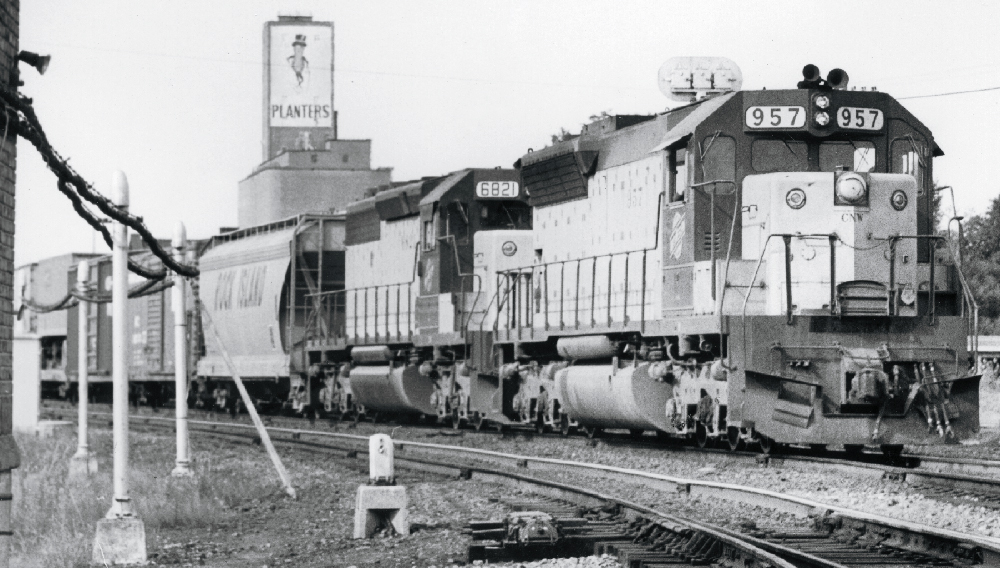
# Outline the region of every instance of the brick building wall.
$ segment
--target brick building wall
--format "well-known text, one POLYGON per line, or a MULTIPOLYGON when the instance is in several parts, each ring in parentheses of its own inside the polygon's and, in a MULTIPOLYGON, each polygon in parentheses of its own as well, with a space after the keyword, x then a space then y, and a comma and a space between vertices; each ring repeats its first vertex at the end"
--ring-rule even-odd
MULTIPOLYGON (((14 245, 15 181, 16 157, 16 135, 3 127, 4 138, 0 142, 0 568, 4 568, 9 565, 11 518, 11 469, 19 465, 19 455, 12 434, 12 356, 14 245)), ((19 49, 19 0, 0 0, 0 87, 12 92, 17 89, 17 56, 19 49)))

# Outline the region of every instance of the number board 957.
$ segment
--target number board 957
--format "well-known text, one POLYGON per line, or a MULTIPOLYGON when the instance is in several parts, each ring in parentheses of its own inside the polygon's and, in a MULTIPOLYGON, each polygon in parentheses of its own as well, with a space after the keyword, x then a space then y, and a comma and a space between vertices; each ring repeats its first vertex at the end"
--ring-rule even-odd
POLYGON ((870 108, 848 107, 842 107, 836 111, 838 126, 845 129, 878 130, 882 128, 884 123, 884 115, 881 110, 870 108))
POLYGON ((745 118, 745 123, 748 128, 757 129, 778 129, 803 128, 806 123, 806 113, 804 107, 798 106, 752 106, 746 109, 745 118))
POLYGON ((477 183, 476 188, 476 198, 488 198, 504 199, 517 198, 519 195, 519 183, 512 181, 482 181, 477 183))

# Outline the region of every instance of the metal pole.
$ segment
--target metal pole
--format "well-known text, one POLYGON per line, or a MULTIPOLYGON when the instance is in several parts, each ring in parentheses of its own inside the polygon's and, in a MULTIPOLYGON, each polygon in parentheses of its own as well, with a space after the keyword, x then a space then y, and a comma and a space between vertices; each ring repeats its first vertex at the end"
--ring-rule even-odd
MULTIPOLYGON (((929 322, 932 326, 934 324, 936 308, 935 306, 936 300, 935 296, 936 284, 935 286, 936 250, 937 243, 936 239, 928 239, 930 251, 929 281, 928 300, 929 304, 928 308, 929 322)), ((978 358, 977 363, 978 366, 978 358)))
MULTIPOLYGON (((78 448, 72 459, 70 472, 76 474, 88 474, 96 471, 97 462, 92 456, 89 450, 88 437, 88 405, 89 401, 88 386, 89 379, 88 374, 89 369, 88 358, 88 332, 89 302, 80 299, 78 306, 78 356, 77 360, 78 374, 78 448)), ((87 261, 80 261, 77 268, 77 289, 81 296, 87 295, 89 286, 89 265, 87 261)))
POLYGON ((835 315, 837 310, 836 275, 836 248, 837 235, 831 235, 828 237, 830 245, 830 277, 831 281, 830 286, 830 307, 831 315, 835 315))
POLYGON ((202 311, 206 322, 229 370, 261 440, 266 449, 287 494, 294 499, 297 498, 297 493, 292 485, 290 477, 274 447, 267 430, 261 420, 232 359, 216 328, 206 307, 202 303, 202 311))
MULTIPOLYGON (((174 367, 175 383, 176 450, 176 465, 170 475, 177 477, 190 476, 194 474, 190 469, 187 397, 187 331, 186 282, 180 274, 173 274, 174 284, 172 292, 172 303, 174 323, 174 337, 175 359, 174 367)), ((187 242, 185 225, 179 221, 176 226, 172 242, 174 260, 181 264, 185 261, 184 252, 187 242)))
POLYGON ((790 246, 792 235, 782 235, 784 243, 785 261, 785 277, 787 324, 791 325, 793 321, 792 290, 791 269, 791 253, 790 246))
MULTIPOLYGON (((113 353, 112 368, 113 396, 113 503, 105 518, 111 519, 136 516, 129 496, 128 477, 128 463, 129 457, 128 434, 129 386, 128 382, 127 303, 128 279, 127 257, 128 251, 128 227, 121 222, 112 222, 113 245, 112 262, 112 349, 113 353)), ((123 172, 117 171, 113 174, 112 185, 113 202, 121 209, 127 210, 129 205, 129 191, 127 179, 123 172)))
POLYGON ((887 311, 889 316, 895 315, 896 307, 895 263, 897 239, 896 237, 890 237, 889 246, 890 254, 889 263, 890 261, 889 274, 889 293, 887 311))

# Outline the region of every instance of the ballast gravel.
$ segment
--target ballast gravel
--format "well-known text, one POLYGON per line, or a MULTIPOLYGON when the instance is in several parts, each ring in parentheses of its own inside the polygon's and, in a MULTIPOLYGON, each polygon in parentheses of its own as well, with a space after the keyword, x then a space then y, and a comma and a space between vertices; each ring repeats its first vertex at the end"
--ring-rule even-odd
MULTIPOLYGON (((940 497, 898 480, 883 478, 880 471, 859 473, 826 465, 778 459, 775 464, 760 465, 753 458, 671 450, 670 446, 658 447, 632 447, 619 437, 590 440, 578 436, 566 438, 547 436, 511 435, 503 437, 485 432, 433 430, 417 428, 400 428, 393 435, 398 439, 480 448, 494 451, 607 465, 684 478, 750 486, 810 499, 822 503, 975 535, 1000 538, 1000 510, 982 505, 976 496, 940 497)), ((980 452, 1000 456, 1000 440, 987 431, 981 437, 980 452)), ((389 432, 391 427, 367 424, 356 429, 358 434, 379 431, 389 432)), ((606 487, 614 487, 619 481, 608 481, 606 487)))

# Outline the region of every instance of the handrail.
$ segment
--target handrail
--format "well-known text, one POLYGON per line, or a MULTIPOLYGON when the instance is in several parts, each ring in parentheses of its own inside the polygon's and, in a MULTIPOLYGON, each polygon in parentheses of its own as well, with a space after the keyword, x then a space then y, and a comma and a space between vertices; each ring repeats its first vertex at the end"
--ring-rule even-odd
MULTIPOLYGON (((963 264, 960 258, 956 256, 956 251, 953 243, 950 237, 950 221, 949 223, 949 238, 945 240, 953 258, 956 258, 957 273, 959 277, 962 288, 964 301, 969 305, 972 311, 972 348, 975 368, 978 370, 979 362, 978 335, 978 316, 979 306, 965 276, 963 264)), ((961 231, 961 220, 959 220, 959 227, 961 231)))
MULTIPOLYGON (((599 259, 609 258, 608 274, 609 282, 607 293, 608 299, 608 322, 611 323, 611 266, 614 258, 624 256, 626 264, 625 285, 623 308, 623 325, 628 323, 628 309, 629 277, 628 266, 630 255, 639 253, 643 254, 642 280, 640 294, 640 326, 643 330, 645 325, 646 274, 647 270, 647 256, 649 252, 657 250, 659 247, 665 192, 660 192, 657 197, 657 218, 654 230, 654 243, 652 247, 606 253, 577 258, 510 268, 496 271, 499 280, 501 276, 506 280, 515 277, 527 276, 529 280, 536 271, 543 273, 545 290, 544 329, 549 330, 548 287, 548 267, 555 265, 560 265, 561 288, 565 288, 565 263, 577 263, 576 295, 574 318, 574 328, 579 330, 579 290, 580 282, 579 275, 581 264, 587 261, 593 262, 592 269, 591 304, 591 326, 595 325, 594 315, 596 296, 596 264, 599 259)), ((565 293, 560 295, 560 329, 565 329, 565 293)))

